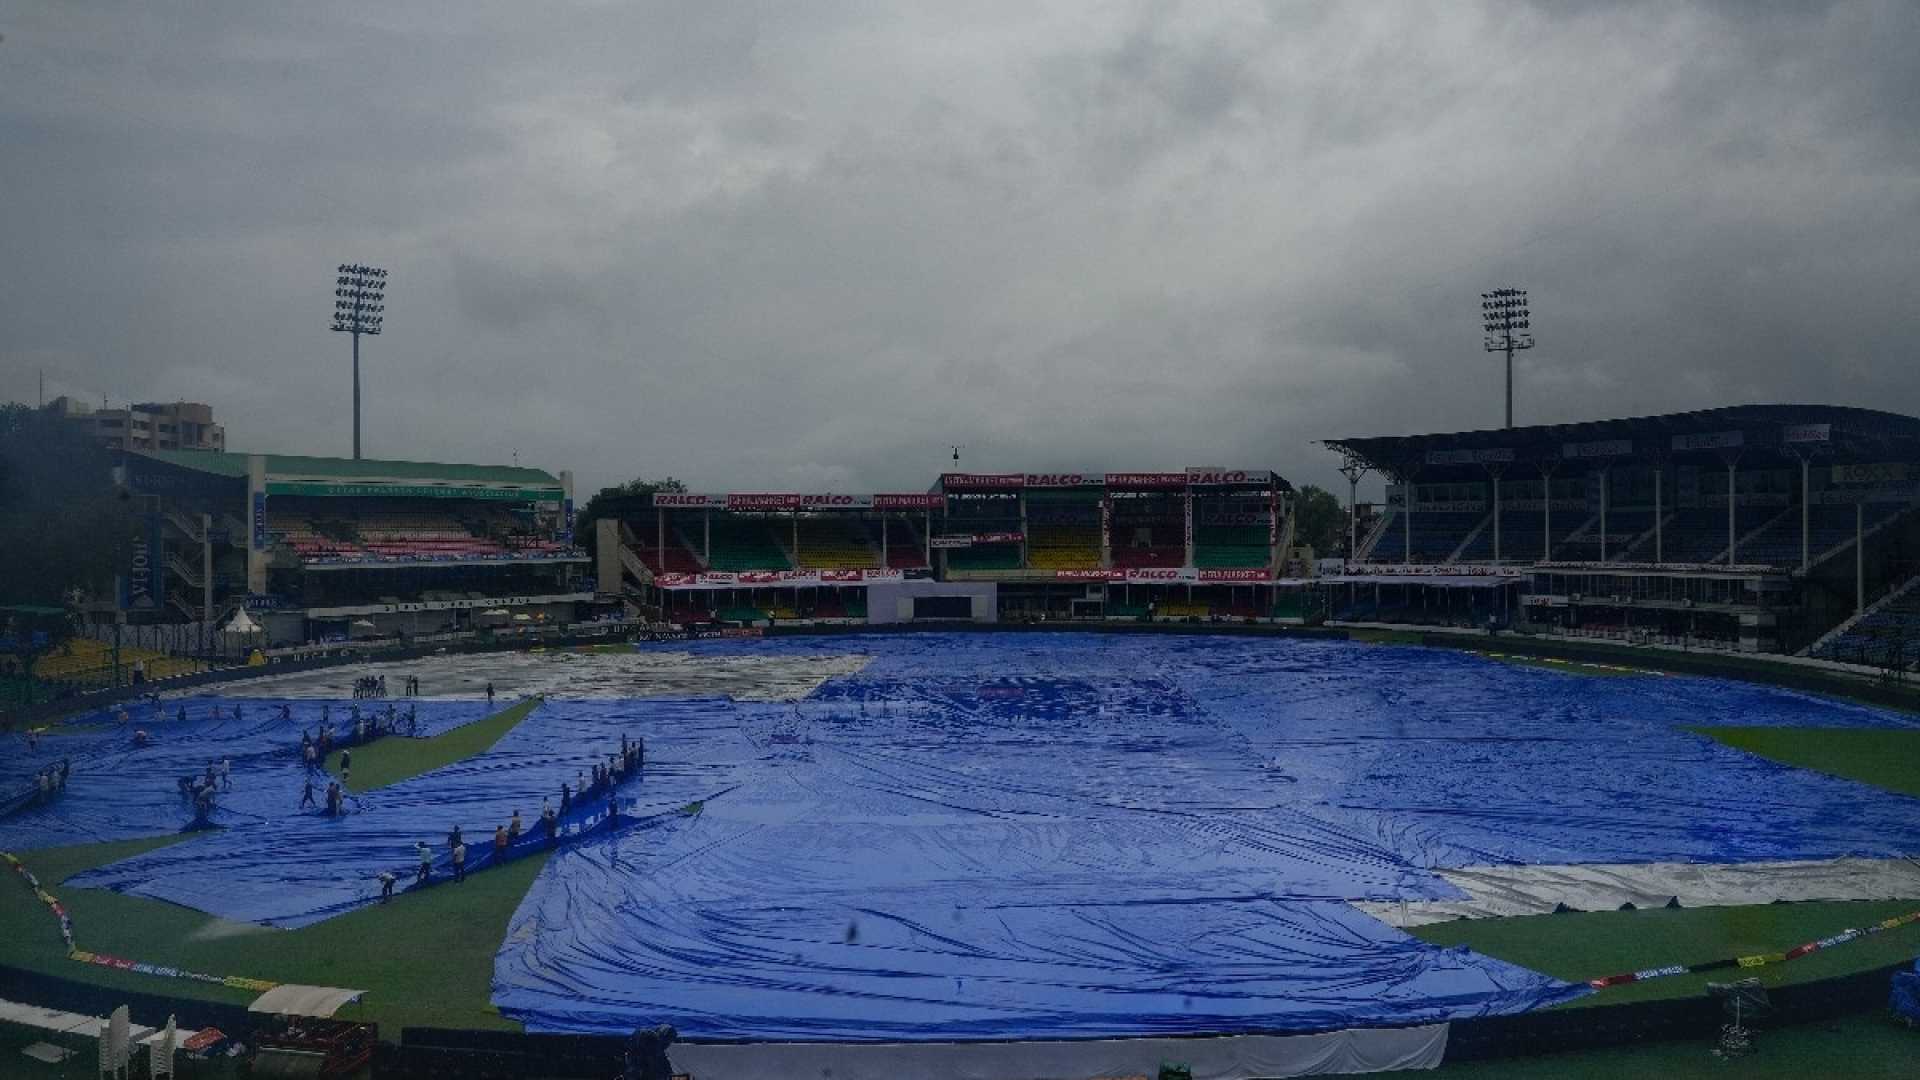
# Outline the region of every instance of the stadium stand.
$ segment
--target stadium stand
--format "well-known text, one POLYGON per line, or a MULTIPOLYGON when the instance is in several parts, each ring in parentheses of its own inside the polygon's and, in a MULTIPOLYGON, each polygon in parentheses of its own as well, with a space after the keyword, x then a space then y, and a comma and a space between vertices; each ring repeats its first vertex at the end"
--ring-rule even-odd
POLYGON ((1027 494, 1027 565, 1033 569, 1056 570, 1098 569, 1101 565, 1100 503, 1097 492, 1035 490, 1027 494))
MULTIPOLYGON (((1504 562, 1533 562, 1545 552, 1547 516, 1542 510, 1502 509, 1500 525, 1500 554, 1504 562)), ((1494 534, 1489 513, 1485 524, 1474 533, 1458 557, 1459 562, 1488 562, 1494 558, 1494 534)), ((1591 516, 1586 511, 1558 510, 1552 516, 1554 547, 1559 548, 1569 536, 1586 528, 1591 516)))
POLYGON ((799 546, 795 556, 798 567, 806 569, 876 568, 880 566, 879 553, 862 522, 856 518, 836 514, 800 518, 798 529, 799 546))
POLYGON ((886 531, 886 566, 893 569, 921 569, 927 566, 924 538, 909 521, 889 517, 882 526, 886 531))
MULTIPOLYGON (((1764 563, 1781 566, 1798 566, 1801 558, 1801 515, 1796 507, 1755 535, 1741 539, 1738 555, 1741 562, 1764 563)), ((1808 550, 1813 561, 1818 561, 1826 554, 1854 539, 1856 524, 1854 507, 1839 505, 1815 505, 1810 508, 1808 524, 1808 550)), ((1874 530, 1911 507, 1898 503, 1867 503, 1862 524, 1865 530, 1874 530)))
POLYGON ((1184 523, 1178 518, 1123 518, 1115 521, 1111 543, 1111 564, 1117 568, 1179 567, 1185 563, 1184 523))
POLYGON ((1913 578, 1899 586, 1890 597, 1815 646, 1809 654, 1817 658, 1887 668, 1911 669, 1920 664, 1920 586, 1920 578, 1913 578))
POLYGON ((1237 569, 1260 568, 1268 565, 1270 555, 1268 529, 1264 526, 1203 526, 1196 529, 1195 566, 1201 569, 1237 569))
POLYGON ((959 571, 1015 570, 1020 568, 1020 550, 1017 544, 984 544, 970 547, 949 549, 945 552, 948 570, 959 571))
POLYGON ((1097 523, 1090 525, 1062 524, 1034 524, 1030 526, 1028 565, 1035 569, 1096 569, 1100 567, 1100 531, 1097 523))
MULTIPOLYGON (((1413 516, 1411 547, 1412 562, 1441 562, 1448 559, 1487 514, 1479 511, 1417 511, 1413 516)), ((1376 563, 1400 563, 1407 559, 1406 529, 1407 516, 1395 510, 1367 560, 1376 563)))
MULTIPOLYGON (((1654 514, 1650 509, 1638 510, 1614 509, 1607 514, 1604 547, 1607 561, 1619 561, 1631 554, 1643 536, 1654 528, 1654 514)), ((1571 514, 1586 519, 1554 547, 1554 559, 1573 561, 1600 561, 1603 546, 1600 515, 1571 514)), ((1503 550, 1507 547, 1507 514, 1502 513, 1503 550)))
POLYGON ((774 522, 768 519, 716 516, 711 523, 711 570, 726 572, 793 569, 792 565, 773 528, 774 522))

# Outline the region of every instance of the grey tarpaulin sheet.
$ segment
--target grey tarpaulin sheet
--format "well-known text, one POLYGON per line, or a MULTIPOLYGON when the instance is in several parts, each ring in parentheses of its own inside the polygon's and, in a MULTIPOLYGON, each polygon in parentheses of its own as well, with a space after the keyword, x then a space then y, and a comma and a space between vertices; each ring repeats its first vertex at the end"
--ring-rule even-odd
POLYGON ((1733 864, 1657 863, 1542 866, 1478 866, 1440 870, 1440 876, 1469 895, 1466 899, 1395 902, 1356 901, 1354 906, 1394 926, 1416 926, 1462 918, 1483 918, 1550 913, 1560 904, 1577 911, 1615 910, 1629 904, 1637 908, 1662 907, 1673 901, 1684 907, 1757 905, 1785 901, 1920 899, 1920 864, 1910 859, 1841 859, 1806 861, 1765 861, 1733 864))
POLYGON ((674 1066, 706 1080, 1085 1080, 1090 1077, 1155 1076, 1163 1061, 1190 1065, 1195 1080, 1246 1080, 1436 1068, 1444 1056, 1449 1026, 1437 1024, 1407 1028, 1353 1029, 1309 1035, 1004 1043, 815 1044, 681 1045, 670 1051, 674 1066))
POLYGON ((293 984, 283 984, 265 992, 247 1007, 250 1012, 273 1015, 330 1018, 343 1006, 362 997, 365 992, 361 990, 293 984))

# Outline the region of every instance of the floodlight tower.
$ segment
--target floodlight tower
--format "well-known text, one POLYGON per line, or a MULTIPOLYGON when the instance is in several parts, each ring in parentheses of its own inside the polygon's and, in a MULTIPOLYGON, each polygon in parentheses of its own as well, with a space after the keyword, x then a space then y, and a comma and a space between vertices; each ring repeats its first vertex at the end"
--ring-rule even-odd
POLYGON ((381 333, 384 316, 384 295, 387 273, 384 269, 358 264, 342 264, 337 267, 334 313, 330 330, 352 334, 353 380, 353 458, 361 459, 361 427, 359 351, 360 335, 377 335, 381 333))
POLYGON ((1535 343, 1529 332, 1530 318, 1527 293, 1525 289, 1501 288, 1482 293, 1483 324, 1485 332, 1485 349, 1489 352, 1504 352, 1506 360, 1506 397, 1505 428, 1513 428, 1513 353, 1533 348, 1535 343))

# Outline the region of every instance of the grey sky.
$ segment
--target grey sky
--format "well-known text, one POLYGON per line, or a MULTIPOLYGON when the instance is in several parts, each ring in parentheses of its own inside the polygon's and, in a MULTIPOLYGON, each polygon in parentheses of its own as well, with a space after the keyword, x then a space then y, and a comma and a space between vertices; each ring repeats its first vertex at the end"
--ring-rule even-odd
POLYGON ((1336 480, 1318 437, 1497 425, 1499 362, 1480 351, 1477 292, 1500 283, 1531 287, 1540 347, 1520 363, 1521 421, 1580 419, 1760 400, 1818 400, 1920 412, 1913 363, 1920 279, 1920 4, 1499 4, 839 3, 92 4, 61 0, 0 11, 0 243, 10 270, 0 294, 0 396, 31 400, 42 365, 53 393, 210 401, 241 450, 349 452, 347 340, 326 331, 334 263, 365 260, 391 269, 387 333, 365 348, 368 455, 574 467, 584 487, 669 472, 702 489, 894 490, 925 485, 959 441, 968 469, 1272 466, 1299 482, 1336 480))

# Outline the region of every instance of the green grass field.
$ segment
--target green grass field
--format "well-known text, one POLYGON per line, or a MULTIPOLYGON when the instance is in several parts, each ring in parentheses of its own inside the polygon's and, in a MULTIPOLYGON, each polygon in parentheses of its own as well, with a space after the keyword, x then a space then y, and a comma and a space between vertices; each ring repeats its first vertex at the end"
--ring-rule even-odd
POLYGON ((1858 781, 1896 792, 1920 797, 1920 729, 1810 729, 1767 727, 1707 727, 1692 729, 1729 746, 1791 765, 1858 781))
MULTIPOLYGON (((1784 951, 1795 945, 1920 909, 1920 899, 1860 902, 1815 902, 1737 907, 1595 912, 1454 921, 1413 928, 1410 934, 1444 947, 1459 945, 1576 983, 1606 975, 1668 965, 1700 963, 1727 957, 1784 951)), ((1642 1000, 1689 997, 1704 993, 1706 983, 1753 975, 1769 986, 1802 982, 1875 967, 1920 955, 1920 923, 1859 939, 1788 962, 1739 971, 1677 976, 1607 988, 1561 1007, 1578 1008, 1642 1000)))
MULTIPOLYGON (((367 990, 369 997, 340 1015, 377 1021, 396 1038, 400 1025, 518 1029, 488 1004, 493 961, 514 910, 547 861, 544 853, 470 876, 463 884, 446 883, 297 930, 276 930, 218 919, 178 905, 101 890, 62 887, 59 882, 80 871, 187 838, 169 837, 23 852, 20 858, 69 909, 79 948, 202 972, 367 990)), ((86 965, 67 959, 54 917, 23 882, 10 873, 0 883, 0 963, 105 985, 243 1004, 256 996, 249 992, 86 965)))
MULTIPOLYGON (((372 791, 486 752, 502 737, 540 705, 538 698, 523 701, 489 717, 426 739, 390 737, 381 739, 354 751, 352 781, 344 786, 355 794, 372 791)), ((339 775, 340 751, 334 751, 326 759, 327 772, 339 775)))

